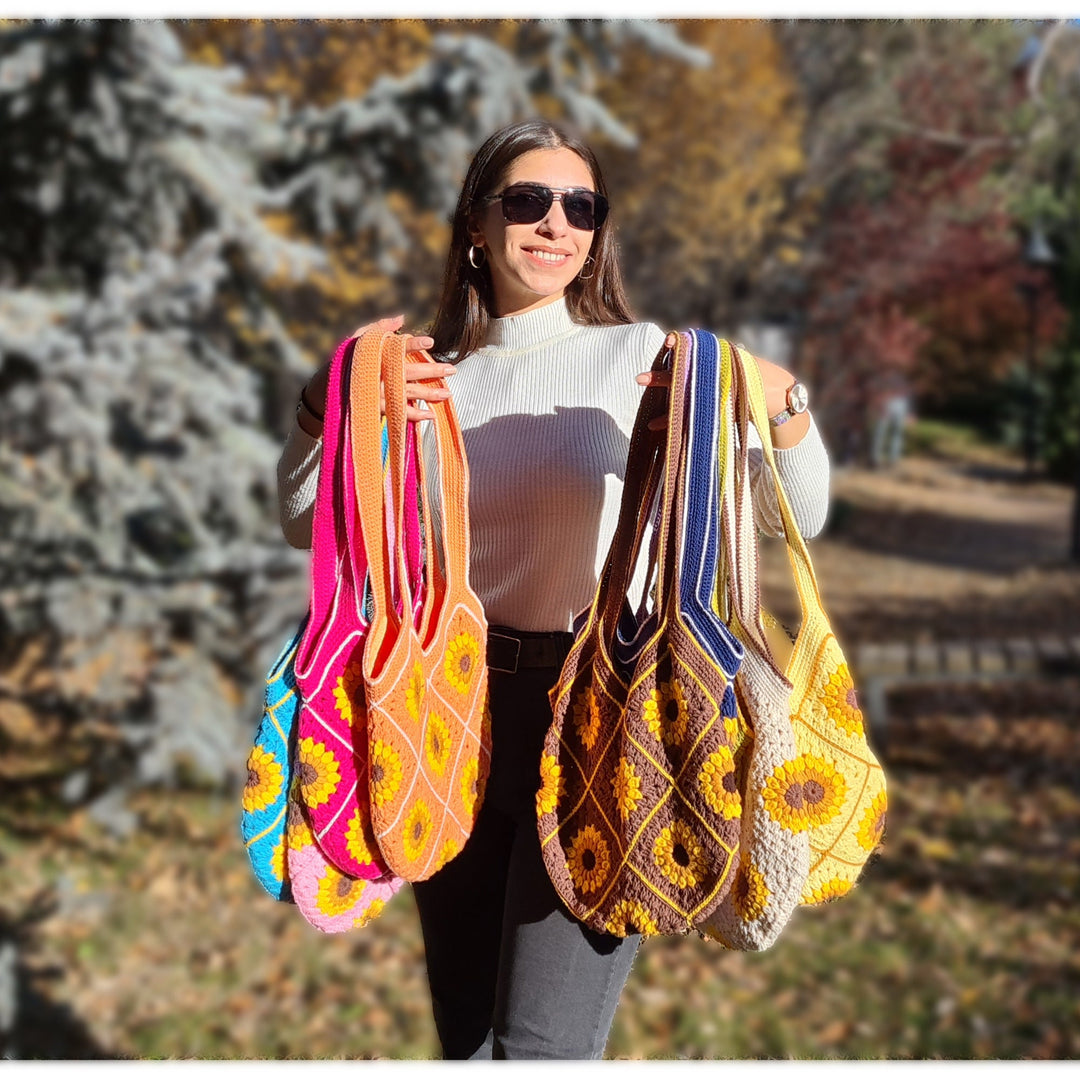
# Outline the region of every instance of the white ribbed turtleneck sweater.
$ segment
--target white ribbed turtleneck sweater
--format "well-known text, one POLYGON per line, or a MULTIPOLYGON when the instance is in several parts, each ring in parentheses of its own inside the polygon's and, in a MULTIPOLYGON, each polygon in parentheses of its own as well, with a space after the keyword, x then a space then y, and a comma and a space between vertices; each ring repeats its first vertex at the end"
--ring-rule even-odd
MULTIPOLYGON (((470 580, 490 623, 537 631, 570 630, 573 616, 590 604, 617 522, 630 436, 643 389, 634 376, 649 369, 664 340, 666 331, 649 323, 597 327, 576 325, 562 299, 523 314, 493 320, 486 346, 463 359, 447 382, 462 428, 469 468, 470 580)), ((281 523, 287 542, 296 547, 309 548, 321 444, 295 425, 277 466, 281 523)), ((803 536, 814 536, 824 524, 828 506, 829 463, 815 423, 797 446, 775 451, 778 471, 803 536)), ((754 500, 759 528, 773 535, 783 535, 770 485, 754 482, 754 500)), ((645 579, 642 555, 629 594, 636 607, 645 579)), ((428 421, 423 423, 423 445, 427 464, 434 463, 434 441, 428 421)), ((761 450, 751 427, 751 468, 760 473, 761 450)))

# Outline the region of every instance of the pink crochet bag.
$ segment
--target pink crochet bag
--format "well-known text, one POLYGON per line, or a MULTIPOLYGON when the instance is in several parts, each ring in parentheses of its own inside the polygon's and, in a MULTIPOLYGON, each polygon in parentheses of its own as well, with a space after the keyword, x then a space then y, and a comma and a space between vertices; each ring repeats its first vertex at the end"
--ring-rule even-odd
MULTIPOLYGON (((389 872, 373 839, 368 801, 366 712, 361 663, 368 622, 363 603, 368 566, 365 540, 360 533, 348 409, 348 386, 358 374, 351 368, 356 338, 341 342, 331 362, 324 426, 323 446, 312 532, 310 618, 296 658, 296 681, 302 700, 293 759, 299 798, 318 847, 340 872, 362 880, 374 880, 389 872)), ((422 586, 419 518, 416 504, 403 509, 401 530, 411 593, 417 595, 416 611, 426 591, 422 586)), ((411 453, 406 454, 414 476, 416 471, 415 431, 410 431, 411 453)), ((382 546, 382 529, 375 542, 382 546)))

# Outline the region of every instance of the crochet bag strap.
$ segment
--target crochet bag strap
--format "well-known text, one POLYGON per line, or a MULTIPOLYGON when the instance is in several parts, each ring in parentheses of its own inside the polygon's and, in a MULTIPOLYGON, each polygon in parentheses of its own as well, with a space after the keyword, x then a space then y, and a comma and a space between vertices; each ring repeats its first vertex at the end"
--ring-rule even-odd
MULTIPOLYGON (((358 342, 359 364, 366 377, 352 384, 351 393, 354 419, 352 436, 354 453, 360 462, 365 447, 370 447, 377 419, 378 388, 376 372, 382 372, 385 386, 386 418, 389 441, 388 455, 394 534, 399 536, 405 499, 403 494, 405 455, 404 336, 376 331, 368 331, 358 342)), ((444 579, 446 593, 458 592, 467 579, 469 538, 467 513, 468 485, 464 446, 459 425, 449 419, 452 401, 432 410, 439 455, 439 486, 442 510, 440 523, 446 563, 444 579)), ((395 562, 396 579, 404 578, 404 554, 400 545, 388 552, 385 534, 379 523, 385 497, 368 469, 356 469, 356 492, 369 563, 373 596, 372 630, 381 638, 399 631, 401 619, 391 603, 391 556, 395 562)), ((411 361, 436 363, 427 353, 411 353, 411 361)), ((433 611, 423 611, 421 618, 426 626, 434 626, 433 611)), ((429 589, 425 604, 438 604, 437 590, 429 589)), ((430 535, 431 513, 425 514, 425 534, 430 535)), ((428 548, 426 566, 430 572, 434 553, 428 548)), ((445 379, 429 380, 434 387, 445 387, 445 379)), ((414 597, 406 586, 411 601, 414 597)))
MULTIPOLYGON (((665 475, 665 461, 671 461, 671 454, 661 453, 665 442, 661 433, 649 430, 647 423, 665 414, 664 394, 660 388, 648 388, 643 396, 631 435, 618 522, 593 600, 588 623, 595 621, 607 649, 611 648, 650 514, 662 476, 674 477, 677 472, 678 452, 681 447, 681 433, 668 429, 666 443, 670 451, 674 442, 675 468, 665 475)), ((654 359, 650 371, 669 371, 673 352, 665 344, 654 359)), ((662 566, 664 530, 669 526, 670 507, 666 501, 660 524, 661 540, 657 563, 662 566)), ((654 608, 660 611, 660 590, 654 608)), ((681 397, 673 385, 669 393, 681 397)), ((681 400, 678 406, 681 419, 681 400)))
POLYGON ((327 388, 321 453, 313 515, 310 572, 310 612, 306 633, 296 657, 296 669, 301 672, 307 669, 315 641, 323 629, 332 610, 337 584, 338 550, 338 524, 344 529, 351 527, 349 509, 354 503, 345 491, 345 505, 338 507, 334 496, 335 474, 342 460, 341 383, 352 353, 353 339, 345 339, 338 346, 331 359, 327 388), (340 511, 340 523, 335 519, 340 511))
POLYGON ((784 778, 777 777, 772 787, 773 805, 778 817, 810 832, 810 870, 801 903, 818 903, 848 892, 883 835, 887 803, 885 777, 878 760, 869 747, 848 666, 825 613, 810 557, 777 474, 760 371, 752 356, 735 347, 736 374, 747 397, 749 417, 761 436, 764 461, 773 483, 802 610, 802 623, 785 671, 793 686, 789 709, 799 754, 784 778), (799 812, 789 809, 801 800, 799 812))

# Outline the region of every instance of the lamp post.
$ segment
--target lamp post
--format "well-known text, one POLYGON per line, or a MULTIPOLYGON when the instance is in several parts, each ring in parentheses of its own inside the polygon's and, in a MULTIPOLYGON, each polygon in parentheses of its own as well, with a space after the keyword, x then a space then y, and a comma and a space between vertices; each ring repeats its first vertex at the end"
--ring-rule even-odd
MULTIPOLYGON (((1017 287, 1026 299, 1028 307, 1028 335, 1026 363, 1026 395, 1023 440, 1023 449, 1025 461, 1025 476, 1028 480, 1033 476, 1036 452, 1036 387, 1037 309, 1039 285, 1032 281, 1024 281, 1017 287)), ((1047 268, 1057 260, 1040 225, 1037 221, 1030 229, 1023 255, 1025 264, 1034 269, 1047 268)))

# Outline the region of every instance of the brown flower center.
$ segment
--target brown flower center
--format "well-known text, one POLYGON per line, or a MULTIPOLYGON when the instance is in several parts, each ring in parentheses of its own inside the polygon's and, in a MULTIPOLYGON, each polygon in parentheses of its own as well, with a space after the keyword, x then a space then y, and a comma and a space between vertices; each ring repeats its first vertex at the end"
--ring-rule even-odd
POLYGON ((412 832, 412 837, 414 842, 418 842, 422 837, 424 830, 424 826, 422 820, 417 820, 414 824, 412 832))
POLYGON ((596 857, 595 852, 591 849, 586 849, 582 856, 582 864, 585 870, 590 872, 596 867, 596 857))
POLYGON ((734 794, 737 790, 736 776, 734 770, 730 770, 723 775, 721 783, 725 791, 730 794, 734 794))
POLYGON ((462 654, 459 660, 459 669, 462 674, 466 674, 471 670, 472 658, 468 652, 462 654))
POLYGON ((298 773, 301 785, 305 787, 309 786, 317 780, 318 776, 318 772, 310 762, 302 761, 299 766, 298 773))
POLYGON ((685 867, 689 865, 690 859, 689 855, 685 847, 681 842, 677 842, 673 847, 672 856, 674 862, 681 867, 685 867))
POLYGON ((804 798, 803 786, 798 783, 792 783, 788 788, 784 795, 785 802, 794 810, 802 809, 804 798))
POLYGON ((377 784, 381 783, 384 779, 385 773, 383 766, 379 763, 373 763, 371 766, 371 777, 373 782, 377 784))
POLYGON ((845 699, 847 704, 851 709, 856 710, 859 708, 857 694, 855 688, 853 687, 848 689, 845 699))
POLYGON ((818 780, 809 780, 803 784, 803 791, 806 801, 812 805, 821 802, 825 794, 825 788, 818 780))
POLYGON ((664 711, 666 720, 669 724, 673 724, 677 722, 679 718, 679 706, 678 701, 674 698, 669 698, 665 704, 664 711))
POLYGON ((246 788, 254 788, 258 786, 260 782, 260 776, 257 770, 253 768, 249 768, 247 775, 246 788))
POLYGON ((287 820, 289 825, 296 826, 300 825, 302 820, 301 812, 299 804, 294 801, 290 801, 287 812, 287 820))
POLYGON ((354 883, 348 878, 343 876, 338 880, 337 887, 337 894, 339 898, 345 898, 351 891, 354 883))

